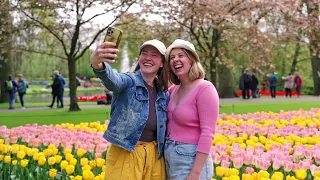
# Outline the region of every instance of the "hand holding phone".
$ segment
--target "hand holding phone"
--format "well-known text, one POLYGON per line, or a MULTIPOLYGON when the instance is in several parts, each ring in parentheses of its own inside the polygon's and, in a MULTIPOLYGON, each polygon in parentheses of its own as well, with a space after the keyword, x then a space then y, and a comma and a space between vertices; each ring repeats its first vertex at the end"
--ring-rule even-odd
POLYGON ((112 42, 116 43, 116 47, 114 48, 118 48, 119 46, 122 35, 122 31, 119 29, 113 27, 109 27, 107 30, 106 36, 105 37, 104 42, 112 42))

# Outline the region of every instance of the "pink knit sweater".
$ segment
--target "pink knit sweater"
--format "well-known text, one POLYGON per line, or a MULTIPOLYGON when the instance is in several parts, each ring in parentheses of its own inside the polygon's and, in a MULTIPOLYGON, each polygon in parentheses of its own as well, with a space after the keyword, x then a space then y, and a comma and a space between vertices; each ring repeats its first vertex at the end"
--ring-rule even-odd
POLYGON ((170 98, 171 99, 168 106, 168 127, 167 132, 169 139, 180 142, 198 145, 197 151, 204 153, 209 154, 212 144, 213 137, 219 112, 219 99, 218 94, 215 88, 211 82, 204 80, 202 80, 198 85, 191 90, 180 102, 176 107, 173 107, 173 98, 177 89, 180 85, 174 85, 169 88, 170 98))

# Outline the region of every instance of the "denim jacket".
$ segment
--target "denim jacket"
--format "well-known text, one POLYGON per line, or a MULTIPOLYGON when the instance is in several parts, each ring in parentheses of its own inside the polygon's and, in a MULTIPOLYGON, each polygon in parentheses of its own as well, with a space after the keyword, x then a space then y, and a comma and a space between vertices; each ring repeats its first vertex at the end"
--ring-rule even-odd
MULTIPOLYGON (((106 88, 113 92, 113 96, 111 106, 111 118, 107 130, 103 136, 106 140, 115 145, 123 148, 129 151, 133 152, 136 144, 138 141, 145 127, 147 121, 149 110, 149 105, 148 92, 141 74, 140 70, 133 74, 125 73, 118 73, 112 70, 109 64, 104 63, 106 69, 100 70, 96 70, 93 68, 97 77, 101 79, 106 88)), ((165 136, 167 117, 167 107, 169 100, 169 96, 168 92, 158 90, 155 106, 157 117, 157 131, 158 159, 163 155, 163 151, 165 136)))

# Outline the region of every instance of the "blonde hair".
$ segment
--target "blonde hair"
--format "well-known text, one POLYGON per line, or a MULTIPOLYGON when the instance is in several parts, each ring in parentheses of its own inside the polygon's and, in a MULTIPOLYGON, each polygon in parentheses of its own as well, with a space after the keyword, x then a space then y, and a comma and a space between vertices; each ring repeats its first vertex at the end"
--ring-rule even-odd
MULTIPOLYGON (((190 51, 183 48, 179 48, 183 51, 184 51, 187 56, 192 62, 191 68, 190 68, 188 76, 189 76, 189 80, 193 81, 197 79, 204 79, 205 75, 205 73, 204 69, 200 63, 201 62, 196 61, 196 58, 194 54, 190 51)), ((170 68, 169 71, 169 76, 170 82, 176 85, 180 84, 181 83, 179 79, 170 68)), ((170 61, 170 55, 169 57, 169 63, 170 61)))

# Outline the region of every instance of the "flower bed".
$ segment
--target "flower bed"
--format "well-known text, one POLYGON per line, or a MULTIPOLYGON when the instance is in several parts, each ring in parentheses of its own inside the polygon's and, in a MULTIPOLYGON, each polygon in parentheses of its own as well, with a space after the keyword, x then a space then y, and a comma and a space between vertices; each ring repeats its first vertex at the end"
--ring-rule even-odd
MULTIPOLYGON (((236 179, 249 180, 260 180, 265 179, 278 180, 311 179, 320 180, 320 109, 314 109, 307 111, 302 110, 276 113, 268 112, 258 112, 239 115, 235 114, 228 115, 221 114, 218 123, 211 153, 214 163, 215 171, 213 179, 232 180, 236 179)), ((106 151, 109 144, 101 136, 106 129, 108 121, 104 125, 97 122, 91 123, 51 125, 47 126, 29 125, 9 129, 4 126, 0 126, 0 179, 21 179, 21 177, 28 177, 32 179, 103 179, 104 175, 106 151)))

